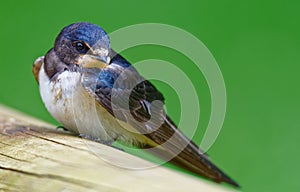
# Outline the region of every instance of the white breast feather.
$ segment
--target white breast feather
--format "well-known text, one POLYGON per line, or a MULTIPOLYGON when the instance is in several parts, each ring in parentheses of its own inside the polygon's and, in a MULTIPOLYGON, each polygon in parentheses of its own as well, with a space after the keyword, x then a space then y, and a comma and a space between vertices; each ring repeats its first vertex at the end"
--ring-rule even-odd
MULTIPOLYGON (((104 109, 95 103, 95 99, 88 94, 81 85, 81 77, 80 73, 66 71, 60 74, 54 82, 50 81, 44 70, 44 66, 42 66, 39 75, 40 94, 47 109, 56 120, 63 124, 63 126, 73 132, 88 135, 103 141, 115 140, 116 139, 124 141, 130 144, 136 144, 145 141, 145 136, 129 133, 125 127, 123 122, 122 126, 115 120, 113 116, 104 109)), ((130 125, 127 129, 133 129, 130 125)))

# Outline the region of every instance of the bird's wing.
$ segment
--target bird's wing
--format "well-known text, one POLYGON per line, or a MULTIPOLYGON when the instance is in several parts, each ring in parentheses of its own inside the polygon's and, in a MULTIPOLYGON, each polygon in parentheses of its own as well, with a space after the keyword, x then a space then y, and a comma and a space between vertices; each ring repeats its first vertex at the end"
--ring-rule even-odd
POLYGON ((87 91, 92 94, 101 105, 116 118, 129 124, 140 133, 144 135, 157 145, 145 143, 142 147, 154 147, 158 146, 162 147, 151 151, 162 158, 175 157, 170 160, 175 164, 196 173, 209 178, 217 182, 226 182, 236 186, 239 186, 213 164, 209 160, 200 150, 197 146, 179 131, 176 126, 166 114, 162 106, 164 99, 163 95, 148 81, 142 78, 134 68, 124 58, 116 54, 108 67, 102 70, 93 70, 90 75, 95 75, 96 77, 86 79, 96 79, 96 82, 92 83, 88 82, 83 84, 87 91))

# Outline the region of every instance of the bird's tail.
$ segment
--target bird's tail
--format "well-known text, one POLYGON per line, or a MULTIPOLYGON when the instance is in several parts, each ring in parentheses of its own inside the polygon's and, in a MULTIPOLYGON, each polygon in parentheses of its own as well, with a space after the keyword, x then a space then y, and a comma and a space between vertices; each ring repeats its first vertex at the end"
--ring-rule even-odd
MULTIPOLYGON (((239 188, 239 185, 223 172, 215 165, 211 162, 205 154, 200 150, 198 146, 188 139, 184 134, 179 131, 171 120, 168 117, 165 122, 160 129, 156 130, 156 133, 151 133, 155 135, 149 136, 153 138, 157 134, 161 135, 164 134, 166 140, 159 143, 159 147, 154 150, 150 150, 150 152, 159 157, 165 159, 170 159, 170 162, 180 167, 192 172, 210 179, 218 183, 225 182, 239 188), (161 129, 164 132, 160 132, 161 129)), ((159 140, 155 139, 156 143, 159 140)))

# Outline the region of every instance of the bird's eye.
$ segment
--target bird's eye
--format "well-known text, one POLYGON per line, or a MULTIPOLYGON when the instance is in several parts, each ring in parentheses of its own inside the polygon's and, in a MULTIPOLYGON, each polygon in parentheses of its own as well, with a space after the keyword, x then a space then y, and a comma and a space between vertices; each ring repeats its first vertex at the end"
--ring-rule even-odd
POLYGON ((84 45, 80 42, 77 42, 76 44, 76 48, 79 52, 80 51, 84 49, 84 45))
POLYGON ((89 47, 83 42, 79 41, 74 41, 72 45, 76 48, 76 50, 80 52, 84 52, 88 51, 89 47))

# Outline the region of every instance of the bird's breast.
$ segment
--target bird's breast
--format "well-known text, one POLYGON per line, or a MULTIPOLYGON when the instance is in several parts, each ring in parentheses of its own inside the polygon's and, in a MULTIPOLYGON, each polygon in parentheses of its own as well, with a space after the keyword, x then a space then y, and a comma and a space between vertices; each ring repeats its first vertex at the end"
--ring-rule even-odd
POLYGON ((75 120, 74 119, 74 112, 76 109, 76 103, 74 97, 79 86, 80 74, 72 72, 66 71, 57 76, 56 80, 50 80, 46 74, 42 66, 39 75, 40 89, 40 93, 43 101, 46 107, 53 117, 58 121, 63 124, 66 128, 72 130, 70 131, 78 132, 75 120))
POLYGON ((40 93, 43 101, 46 107, 53 117, 58 121, 63 124, 65 128, 76 133, 88 135, 102 139, 107 139, 107 135, 106 135, 103 127, 99 126, 99 120, 96 109, 96 105, 95 101, 84 89, 81 84, 81 74, 77 72, 66 71, 58 75, 56 79, 51 81, 46 74, 43 67, 42 67, 39 74, 40 86, 40 93))
POLYGON ((145 137, 141 135, 135 134, 127 130, 134 129, 125 123, 122 124, 96 101, 94 97, 87 92, 82 85, 81 73, 66 71, 58 75, 56 79, 51 81, 46 74, 42 65, 39 75, 40 93, 43 101, 46 107, 53 117, 62 124, 67 129, 76 133, 84 134, 104 141, 114 140, 118 139, 130 144, 140 145, 137 143, 144 143, 145 137))

